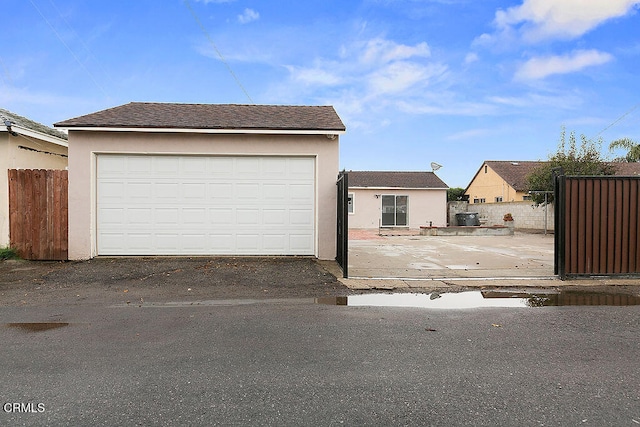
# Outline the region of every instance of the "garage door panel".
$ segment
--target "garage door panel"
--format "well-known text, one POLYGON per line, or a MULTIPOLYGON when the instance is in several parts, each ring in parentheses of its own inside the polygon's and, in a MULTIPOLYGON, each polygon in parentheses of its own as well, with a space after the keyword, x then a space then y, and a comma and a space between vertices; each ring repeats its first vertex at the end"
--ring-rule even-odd
POLYGON ((218 183, 217 182, 209 184, 209 197, 212 199, 225 199, 230 201, 233 200, 234 192, 234 187, 232 183, 218 183))
POLYGON ((289 237, 289 244, 291 251, 295 254, 303 255, 306 249, 309 245, 313 244, 311 237, 306 233, 302 234, 291 234, 289 237))
POLYGON ((231 255, 235 254, 258 255, 313 255, 315 251, 315 163, 314 158, 264 157, 166 156, 99 155, 97 171, 97 246, 99 255, 177 255, 200 254, 231 255))
POLYGON ((275 252, 282 251, 287 247, 286 240, 287 242, 287 236, 282 234, 273 234, 275 235, 268 234, 264 234, 263 237, 263 241, 264 249, 275 252))
POLYGON ((148 156, 129 156, 125 158, 125 174, 132 176, 137 176, 142 175, 147 176, 152 169, 152 157, 148 156))
POLYGON ((314 199, 313 192, 313 184, 289 184, 289 190, 290 198, 294 201, 298 203, 304 202, 309 203, 313 203, 314 199))
POLYGON ((209 211, 209 223, 215 226, 225 225, 229 226, 234 224, 234 215, 235 213, 233 208, 211 208, 209 211))
POLYGON ((179 208, 156 208, 153 215, 154 219, 154 224, 160 225, 164 224, 171 225, 177 224, 179 219, 179 208))
POLYGON ((283 226, 287 223, 286 219, 287 215, 287 209, 265 209, 263 212, 263 223, 266 225, 279 225, 283 226))
POLYGON ((236 235, 236 246, 238 253, 243 254, 255 252, 259 251, 261 240, 261 236, 257 233, 241 233, 236 235))
POLYGON ((156 198, 165 199, 178 199, 180 194, 179 185, 176 183, 160 182, 156 182, 154 185, 153 193, 156 198))
POLYGON ((257 183, 240 183, 235 186, 236 194, 236 198, 243 200, 248 200, 252 202, 256 202, 259 200, 260 190, 260 185, 257 183))
POLYGON ((235 244, 235 237, 232 233, 223 234, 219 233, 209 234, 209 248, 211 248, 211 254, 226 254, 229 247, 233 247, 235 244))
POLYGON ((293 225, 300 225, 313 226, 313 211, 310 209, 302 210, 296 209, 292 209, 289 213, 289 223, 293 225))
POLYGON ((263 176, 268 177, 278 178, 282 176, 287 171, 288 163, 287 159, 278 158, 274 158, 269 161, 263 163, 263 176))
POLYGON ((240 208, 236 210, 236 224, 241 225, 259 225, 261 221, 260 220, 260 213, 259 209, 244 209, 240 208))

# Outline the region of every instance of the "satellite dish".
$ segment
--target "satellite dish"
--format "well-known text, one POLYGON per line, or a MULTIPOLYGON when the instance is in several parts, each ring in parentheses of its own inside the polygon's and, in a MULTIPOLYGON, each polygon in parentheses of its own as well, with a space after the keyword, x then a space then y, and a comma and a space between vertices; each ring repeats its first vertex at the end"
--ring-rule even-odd
POLYGON ((430 167, 431 165, 432 171, 436 171, 440 169, 443 166, 435 162, 431 162, 430 167))

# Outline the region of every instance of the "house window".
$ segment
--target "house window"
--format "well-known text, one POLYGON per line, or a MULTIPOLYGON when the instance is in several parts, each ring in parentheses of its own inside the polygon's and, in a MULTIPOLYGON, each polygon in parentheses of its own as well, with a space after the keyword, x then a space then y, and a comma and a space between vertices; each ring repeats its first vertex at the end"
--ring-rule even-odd
POLYGON ((473 202, 474 204, 479 203, 485 203, 486 201, 486 199, 484 198, 474 198, 473 202))
POLYGON ((407 226, 407 218, 408 196, 404 195, 382 195, 382 212, 381 225, 384 227, 403 226, 407 226))
POLYGON ((488 170, 488 166, 486 164, 484 167, 484 173, 486 174, 488 170))
POLYGON ((501 196, 497 196, 499 197, 495 197, 495 202, 498 203, 503 201, 503 197, 501 196))
POLYGON ((349 214, 353 214, 354 212, 354 193, 348 193, 347 199, 348 211, 349 214))
POLYGON ((532 200, 532 196, 528 195, 527 196, 523 196, 523 201, 528 201, 532 200))

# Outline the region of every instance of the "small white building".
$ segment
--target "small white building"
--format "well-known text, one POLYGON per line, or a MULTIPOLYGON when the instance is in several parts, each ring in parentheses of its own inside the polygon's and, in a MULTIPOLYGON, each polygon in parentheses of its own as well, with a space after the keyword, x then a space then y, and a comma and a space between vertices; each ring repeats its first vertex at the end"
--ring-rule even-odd
POLYGON ((369 229, 383 227, 417 228, 428 225, 443 227, 447 225, 447 192, 448 186, 432 172, 369 171, 348 171, 349 202, 349 228, 369 229))

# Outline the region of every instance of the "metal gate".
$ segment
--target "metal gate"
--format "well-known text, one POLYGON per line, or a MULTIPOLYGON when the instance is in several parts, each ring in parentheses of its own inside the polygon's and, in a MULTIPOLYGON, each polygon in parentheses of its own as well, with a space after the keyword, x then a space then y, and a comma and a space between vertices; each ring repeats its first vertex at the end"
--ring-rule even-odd
POLYGON ((336 260, 342 269, 344 278, 348 278, 348 173, 343 171, 338 174, 337 185, 337 241, 336 260))
POLYGON ((640 277, 640 177, 600 176, 591 177, 577 176, 557 176, 555 182, 555 224, 556 228, 554 272, 562 278, 585 276, 627 276, 640 277))

